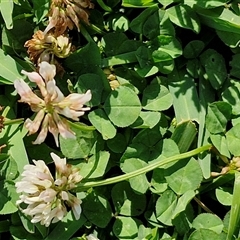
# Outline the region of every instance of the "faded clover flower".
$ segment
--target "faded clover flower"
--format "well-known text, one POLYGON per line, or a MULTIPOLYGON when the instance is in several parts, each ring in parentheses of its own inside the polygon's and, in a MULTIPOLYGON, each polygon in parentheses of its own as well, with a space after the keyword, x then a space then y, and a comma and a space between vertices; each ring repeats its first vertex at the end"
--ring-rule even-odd
POLYGON ((80 116, 84 115, 84 111, 91 109, 88 107, 83 107, 91 98, 91 92, 89 89, 85 94, 71 93, 66 98, 56 85, 54 78, 56 73, 56 69, 55 65, 52 65, 44 61, 39 64, 39 73, 35 72, 27 72, 23 70, 22 73, 28 76, 29 80, 36 83, 40 91, 38 95, 34 93, 30 87, 21 79, 14 80, 14 85, 21 98, 18 102, 23 102, 29 104, 32 111, 36 112, 35 120, 27 119, 24 124, 28 131, 28 135, 36 133, 41 125, 41 130, 37 138, 32 144, 41 144, 46 138, 48 131, 52 133, 54 137, 57 146, 59 146, 58 138, 59 134, 64 138, 75 138, 75 133, 70 128, 67 122, 67 120, 59 116, 59 114, 71 119, 78 121, 80 116))
POLYGON ((74 47, 72 47, 71 43, 67 35, 61 35, 57 37, 53 37, 55 36, 50 33, 48 33, 44 34, 41 30, 38 30, 38 31, 34 33, 31 40, 26 41, 25 45, 24 46, 28 48, 28 53, 31 61, 35 63, 45 61, 49 62, 52 60, 53 56, 57 56, 59 58, 65 58, 69 56, 70 54, 74 49, 74 47))
POLYGON ((221 168, 221 172, 211 172, 211 176, 215 177, 226 174, 230 171, 233 170, 240 171, 240 156, 234 156, 226 166, 222 167, 219 168, 221 168))
POLYGON ((50 5, 49 20, 50 18, 49 23, 47 27, 44 32, 45 34, 49 31, 54 28, 53 32, 57 36, 58 36, 64 33, 67 29, 68 27, 71 31, 73 29, 74 25, 77 27, 78 31, 80 31, 80 21, 82 21, 86 23, 86 24, 90 24, 88 19, 89 15, 87 9, 88 8, 93 8, 94 6, 91 2, 90 0, 52 0, 51 7, 50 5))
POLYGON ((117 81, 117 77, 114 73, 113 69, 109 68, 105 68, 104 71, 104 73, 109 81, 110 86, 112 90, 113 90, 120 86, 120 84, 118 80, 117 81))
POLYGON ((82 176, 79 174, 79 170, 66 163, 66 158, 61 158, 52 152, 51 155, 56 167, 55 179, 54 179, 47 166, 43 160, 33 160, 35 165, 31 164, 25 165, 23 173, 21 175, 23 178, 15 184, 17 193, 21 193, 20 198, 16 203, 20 208, 23 213, 32 217, 31 223, 35 223, 39 222, 47 227, 52 223, 60 221, 67 213, 67 206, 72 208, 73 213, 76 219, 80 219, 81 209, 81 200, 68 191, 76 187, 76 184, 82 180, 82 176), (19 206, 24 202, 27 206, 24 210, 19 206))

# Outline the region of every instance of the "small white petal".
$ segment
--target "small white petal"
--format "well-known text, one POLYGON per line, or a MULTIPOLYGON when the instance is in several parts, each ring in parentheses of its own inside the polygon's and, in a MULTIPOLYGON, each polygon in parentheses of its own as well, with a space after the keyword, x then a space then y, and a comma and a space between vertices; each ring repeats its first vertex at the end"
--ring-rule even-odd
POLYGON ((57 155, 55 153, 51 152, 50 154, 54 162, 56 167, 59 171, 63 171, 66 167, 66 158, 61 158, 57 155))
POLYGON ((100 240, 92 234, 91 234, 87 236, 86 235, 87 240, 100 240))
POLYGON ((56 66, 45 61, 44 61, 40 63, 39 64, 39 72, 42 77, 43 77, 46 82, 53 80, 56 74, 56 66))
POLYGON ((37 83, 39 85, 43 86, 45 85, 43 80, 41 76, 36 72, 28 72, 24 70, 22 70, 21 73, 27 76, 30 81, 33 82, 37 83))
POLYGON ((68 193, 66 191, 62 191, 61 194, 61 196, 63 200, 67 200, 68 202, 69 198, 68 193))

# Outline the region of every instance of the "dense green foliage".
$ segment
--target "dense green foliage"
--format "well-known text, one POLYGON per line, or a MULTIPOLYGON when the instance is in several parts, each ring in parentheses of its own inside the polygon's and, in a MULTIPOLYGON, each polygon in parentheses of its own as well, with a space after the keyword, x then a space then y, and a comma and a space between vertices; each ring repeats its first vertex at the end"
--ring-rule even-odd
POLYGON ((80 33, 75 28, 68 33, 76 49, 68 58, 58 60, 65 71, 63 76, 57 75, 56 80, 59 87, 66 95, 70 91, 83 93, 90 89, 93 97, 89 103, 91 110, 82 117, 79 123, 71 122, 71 128, 76 134, 76 139, 65 139, 60 136, 60 148, 55 146, 52 136, 48 136, 42 145, 31 145, 36 136, 29 136, 20 119, 31 117, 33 114, 27 105, 17 102, 19 98, 13 86, 14 79, 23 78, 21 70, 33 71, 35 67, 29 59, 24 43, 31 38, 35 31, 46 28, 49 0, 1 0, 0 5, 1 16, 0 83, 0 105, 4 107, 1 115, 5 117, 4 128, 0 134, 0 145, 7 144, 1 149, 0 160, 0 238, 7 239, 51 240, 84 239, 91 233, 101 240, 117 239, 176 240, 228 240, 239 239, 240 193, 239 171, 240 141, 240 0, 212 0, 93 0, 94 9, 89 10, 89 25, 82 23, 80 33), (14 184, 19 179, 25 165, 35 159, 42 159, 51 166, 50 151, 67 158, 69 163, 79 167, 83 180, 75 190, 76 194, 82 201, 82 214, 80 220, 74 220, 71 212, 60 222, 51 224, 49 228, 30 222, 30 218, 19 211, 15 203, 18 198, 14 184))

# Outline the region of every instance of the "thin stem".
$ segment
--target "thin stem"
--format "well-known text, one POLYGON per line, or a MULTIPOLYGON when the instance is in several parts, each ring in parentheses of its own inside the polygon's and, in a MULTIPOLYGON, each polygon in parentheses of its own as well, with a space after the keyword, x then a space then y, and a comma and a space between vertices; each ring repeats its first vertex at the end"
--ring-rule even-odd
POLYGON ((229 163, 229 161, 226 156, 221 155, 219 151, 214 147, 213 146, 212 150, 215 154, 215 155, 219 156, 224 163, 228 165, 229 163))
POLYGON ((85 37, 87 41, 92 42, 93 40, 89 33, 87 31, 83 24, 81 26, 81 30, 80 31, 84 37, 85 37))
POLYGON ((207 206, 196 197, 194 197, 194 199, 202 209, 203 209, 208 213, 214 214, 215 215, 207 206))
POLYGON ((154 170, 154 169, 167 164, 183 159, 189 158, 202 152, 210 149, 212 145, 209 144, 195 149, 188 152, 176 155, 159 161, 153 163, 145 167, 132 172, 128 173, 118 176, 102 180, 90 182, 83 183, 79 184, 77 188, 75 190, 76 192, 81 191, 88 188, 106 185, 115 183, 129 179, 148 172, 154 170))
POLYGON ((95 25, 94 24, 90 24, 89 27, 96 32, 102 35, 105 35, 107 33, 105 32, 95 25))
POLYGON ((11 108, 9 106, 5 106, 7 107, 4 107, 4 109, 1 115, 4 117, 6 117, 11 108))
POLYGON ((74 128, 76 128, 83 131, 93 131, 97 129, 93 126, 89 126, 80 124, 77 122, 75 123, 68 120, 67 120, 69 125, 73 127, 74 128))
POLYGON ((3 125, 4 123, 4 126, 16 124, 20 124, 24 122, 24 118, 20 118, 18 119, 8 120, 4 120, 3 125))
POLYGON ((102 9, 108 12, 112 12, 112 9, 108 6, 101 0, 97 0, 98 4, 100 5, 102 9))

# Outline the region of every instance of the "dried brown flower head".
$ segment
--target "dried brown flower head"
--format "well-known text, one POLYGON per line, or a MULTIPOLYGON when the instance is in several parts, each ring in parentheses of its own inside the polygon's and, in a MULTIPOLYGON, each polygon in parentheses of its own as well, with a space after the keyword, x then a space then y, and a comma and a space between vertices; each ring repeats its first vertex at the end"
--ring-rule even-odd
POLYGON ((50 20, 48 25, 44 32, 46 34, 49 30, 53 29, 54 35, 58 36, 66 32, 66 31, 68 27, 71 31, 73 29, 74 25, 77 27, 78 31, 80 31, 80 21, 87 23, 85 24, 89 24, 89 14, 87 9, 90 9, 94 7, 90 0, 52 0, 52 2, 50 8, 49 16, 50 20))

